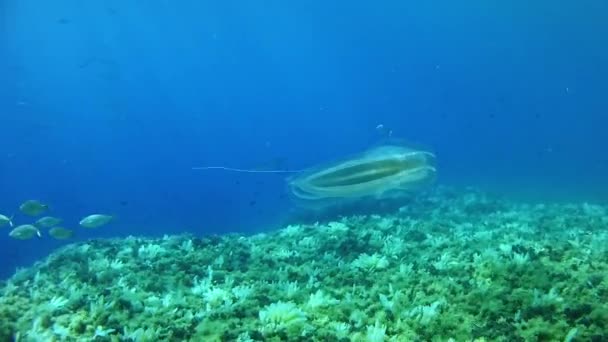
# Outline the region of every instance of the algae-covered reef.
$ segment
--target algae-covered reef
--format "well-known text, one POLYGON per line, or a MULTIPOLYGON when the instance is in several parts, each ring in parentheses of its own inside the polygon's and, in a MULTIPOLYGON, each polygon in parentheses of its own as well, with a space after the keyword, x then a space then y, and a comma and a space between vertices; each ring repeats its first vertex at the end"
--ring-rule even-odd
POLYGON ((336 221, 291 225, 277 231, 251 236, 234 235, 213 237, 169 236, 159 239, 136 238, 96 240, 66 246, 28 269, 20 270, 0 287, 0 340, 30 341, 458 341, 608 341, 608 210, 603 206, 587 204, 520 204, 489 197, 474 191, 458 192, 441 188, 418 198, 391 215, 346 217, 336 221))

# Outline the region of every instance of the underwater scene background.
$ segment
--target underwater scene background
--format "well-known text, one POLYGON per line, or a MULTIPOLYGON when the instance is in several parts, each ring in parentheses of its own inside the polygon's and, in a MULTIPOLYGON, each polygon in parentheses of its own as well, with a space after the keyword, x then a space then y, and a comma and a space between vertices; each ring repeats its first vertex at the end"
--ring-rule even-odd
POLYGON ((20 340, 191 340, 195 341, 362 340, 525 340, 608 340, 608 312, 597 304, 608 297, 607 260, 608 88, 608 2, 597 0, 582 2, 394 1, 375 2, 195 1, 67 1, 5 0, 0 3, 0 211, 19 225, 36 221, 18 210, 25 200, 38 199, 75 234, 70 240, 55 240, 41 229, 42 238, 19 240, 10 237, 8 224, 0 228, 0 274, 2 291, 0 336, 20 340), (300 170, 343 158, 398 138, 435 154, 437 173, 435 184, 398 201, 366 201, 355 207, 318 211, 299 207, 291 198, 284 174, 192 170, 201 166, 223 166, 255 170, 300 170), (79 220, 93 212, 113 215, 112 223, 95 229, 79 227, 79 220), (179 327, 163 325, 152 317, 178 315, 179 327), (158 286, 135 281, 163 274, 158 286), (471 306, 484 298, 493 298, 491 309, 471 306), (116 293, 111 289, 126 286, 134 293, 116 293), (276 275, 262 275, 263 269, 279 269, 276 275))

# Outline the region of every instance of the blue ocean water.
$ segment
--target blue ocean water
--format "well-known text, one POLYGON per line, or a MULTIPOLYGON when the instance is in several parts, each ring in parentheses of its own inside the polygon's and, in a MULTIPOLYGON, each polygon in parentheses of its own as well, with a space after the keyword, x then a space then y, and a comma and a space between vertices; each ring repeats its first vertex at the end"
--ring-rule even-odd
MULTIPOLYGON (((396 136, 432 148, 437 154, 440 184, 472 186, 525 200, 605 202, 608 197, 608 134, 608 89, 607 2, 599 0, 555 4, 548 1, 473 2, 433 1, 337 2, 233 1, 212 2, 190 1, 63 1, 7 0, 0 2, 0 212, 23 224, 32 221, 16 212, 20 202, 35 198, 50 204, 53 215, 65 218, 67 227, 76 229, 78 239, 134 235, 158 235, 188 232, 196 235, 269 230, 288 221, 293 204, 285 197, 284 175, 192 171, 192 166, 219 165, 248 168, 275 166, 300 169, 357 152, 383 140, 375 126, 382 124, 396 136), (95 211, 117 215, 116 223, 89 232, 77 227, 78 219, 95 211)), ((43 239, 16 241, 1 233, 0 238, 1 278, 44 256, 66 242, 43 239)))

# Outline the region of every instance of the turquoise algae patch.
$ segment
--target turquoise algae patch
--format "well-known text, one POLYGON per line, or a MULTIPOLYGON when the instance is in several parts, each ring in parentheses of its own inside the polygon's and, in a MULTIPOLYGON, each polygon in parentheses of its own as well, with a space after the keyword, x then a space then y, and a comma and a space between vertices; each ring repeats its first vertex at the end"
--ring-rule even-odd
POLYGON ((461 191, 439 187, 390 215, 352 216, 335 221, 287 226, 280 230, 251 236, 232 235, 203 237, 169 236, 160 239, 134 238, 98 240, 68 245, 27 269, 22 269, 0 286, 0 340, 39 341, 467 341, 583 341, 608 339, 608 217, 606 207, 588 204, 520 204, 494 198, 472 190, 461 191))

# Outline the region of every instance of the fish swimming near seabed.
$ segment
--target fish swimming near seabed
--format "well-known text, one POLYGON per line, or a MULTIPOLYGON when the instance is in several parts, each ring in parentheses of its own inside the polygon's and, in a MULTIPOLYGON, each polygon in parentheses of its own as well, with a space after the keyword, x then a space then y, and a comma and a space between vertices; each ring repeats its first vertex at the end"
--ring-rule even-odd
POLYGON ((37 216, 46 211, 49 209, 49 206, 37 200, 28 200, 23 203, 19 206, 20 211, 29 216, 37 216))
POLYGON ((33 225, 29 224, 25 224, 16 227, 9 232, 9 236, 15 239, 22 240, 27 240, 32 238, 35 236, 42 237, 41 233, 39 229, 33 225))
POLYGON ((7 224, 11 227, 13 227, 12 217, 13 216, 9 217, 5 215, 0 214, 0 227, 3 226, 7 224))
POLYGON ((72 237, 74 234, 72 230, 61 227, 54 227, 49 230, 49 235, 54 238, 60 240, 68 239, 72 237))
POLYGON ((107 224, 114 219, 114 217, 110 215, 102 214, 93 214, 85 217, 79 222, 80 226, 87 228, 97 228, 107 224))
POLYGON ((62 219, 50 216, 46 216, 39 219, 35 222, 36 226, 47 228, 49 228, 57 225, 62 222, 62 219))

